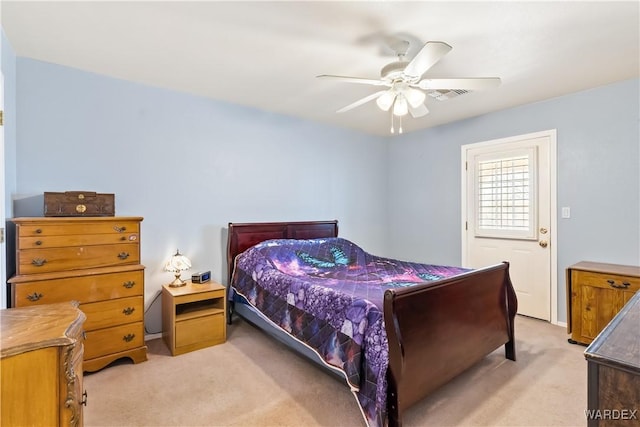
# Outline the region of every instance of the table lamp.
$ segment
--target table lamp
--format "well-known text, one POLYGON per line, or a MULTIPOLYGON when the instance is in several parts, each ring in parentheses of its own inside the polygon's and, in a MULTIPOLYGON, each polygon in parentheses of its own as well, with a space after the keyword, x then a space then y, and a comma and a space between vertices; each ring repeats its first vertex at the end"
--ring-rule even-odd
POLYGON ((180 287, 186 285, 185 281, 181 279, 181 272, 191 269, 191 261, 177 250, 175 254, 168 260, 164 267, 164 271, 175 272, 175 279, 167 286, 174 287, 180 287))

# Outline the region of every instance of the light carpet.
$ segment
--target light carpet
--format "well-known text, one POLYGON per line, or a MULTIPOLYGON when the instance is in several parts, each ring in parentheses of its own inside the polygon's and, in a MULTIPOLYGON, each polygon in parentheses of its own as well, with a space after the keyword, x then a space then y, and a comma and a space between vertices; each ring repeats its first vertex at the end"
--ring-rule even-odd
MULTIPOLYGON (((84 410, 84 424, 88 426, 366 426, 355 399, 346 385, 308 360, 294 353, 250 324, 236 318, 228 331, 227 343, 173 357, 161 338, 147 342, 149 360, 135 365, 126 360, 117 362, 98 372, 85 375, 84 386, 88 393, 88 404, 84 410)), ((566 330, 543 321, 517 316, 516 320, 517 362, 505 360, 502 347, 407 411, 404 421, 407 426, 586 426, 586 362, 583 354, 585 347, 568 344, 566 330)))

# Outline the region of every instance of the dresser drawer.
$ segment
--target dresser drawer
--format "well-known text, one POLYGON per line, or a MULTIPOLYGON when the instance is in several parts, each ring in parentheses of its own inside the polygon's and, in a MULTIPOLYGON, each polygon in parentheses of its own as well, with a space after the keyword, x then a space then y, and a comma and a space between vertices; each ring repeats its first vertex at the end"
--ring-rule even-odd
POLYGON ((575 270, 571 273, 574 275, 572 281, 580 285, 610 289, 618 289, 632 291, 634 292, 640 290, 640 278, 614 274, 585 271, 577 271, 575 270))
POLYGON ((75 235, 63 236, 59 235, 51 236, 43 236, 25 237, 20 240, 18 249, 31 249, 50 248, 71 247, 126 243, 136 243, 139 239, 139 233, 133 233, 119 234, 109 233, 111 234, 75 235))
POLYGON ((17 307, 75 300, 83 304, 105 300, 143 295, 144 275, 143 268, 140 264, 136 270, 121 272, 42 280, 30 281, 28 280, 13 284, 13 306, 17 307))
POLYGON ((92 235, 109 234, 118 236, 122 235, 135 234, 139 234, 140 230, 140 225, 138 221, 132 220, 106 220, 68 219, 61 219, 57 218, 53 221, 38 221, 22 222, 18 223, 17 232, 18 240, 31 237, 69 236, 80 235, 92 235))
POLYGON ((85 325, 86 330, 90 331, 123 324, 142 321, 144 312, 143 296, 136 296, 138 297, 123 298, 80 305, 80 309, 86 314, 87 318, 85 325))
POLYGON ((18 275, 52 272, 131 264, 136 264, 140 263, 139 243, 131 243, 108 245, 36 249, 17 250, 16 266, 18 275))
POLYGON ((92 331, 86 331, 85 350, 85 360, 106 355, 140 347, 144 345, 144 329, 143 322, 138 322, 92 331))

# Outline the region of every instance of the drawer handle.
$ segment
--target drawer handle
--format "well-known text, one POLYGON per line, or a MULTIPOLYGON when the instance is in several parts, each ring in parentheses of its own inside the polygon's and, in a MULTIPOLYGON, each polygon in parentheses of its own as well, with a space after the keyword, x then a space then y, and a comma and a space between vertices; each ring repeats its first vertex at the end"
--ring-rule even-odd
POLYGON ((128 289, 132 288, 135 284, 135 281, 128 281, 123 283, 123 286, 128 289))
POLYGON ((86 406, 87 406, 87 399, 88 395, 86 389, 82 394, 82 398, 81 405, 86 406))
POLYGON ((614 280, 607 280, 607 282, 611 287, 619 289, 625 289, 629 287, 631 283, 627 282, 623 282, 622 284, 616 284, 614 280))
POLYGON ((124 260, 128 258, 129 257, 129 253, 125 252, 122 252, 118 254, 118 258, 121 258, 119 259, 124 260))
POLYGON ((122 310, 123 314, 127 315, 127 316, 132 314, 135 310, 136 309, 132 307, 128 307, 122 310))
POLYGON ((36 235, 37 234, 41 234, 42 233, 42 229, 39 229, 39 228, 35 230, 36 235))
POLYGON ((123 340, 126 342, 130 342, 135 338, 135 334, 132 334, 130 333, 125 336, 123 336, 123 340))
POLYGON ((122 241, 126 241, 128 239, 124 236, 123 236, 119 239, 122 241))
POLYGON ((42 258, 35 258, 32 260, 32 264, 37 267, 40 267, 44 265, 47 261, 46 259, 42 258))
POLYGON ((27 295, 26 299, 27 298, 30 301, 34 302, 40 300, 43 296, 43 294, 35 292, 33 294, 27 295))
POLYGON ((126 231, 126 227, 125 226, 121 227, 115 226, 113 228, 116 232, 121 233, 126 231))
POLYGON ((43 242, 39 240, 35 242, 35 245, 39 246, 42 245, 43 242))
POLYGON ((85 342, 87 338, 86 331, 83 330, 82 333, 82 337, 85 342))

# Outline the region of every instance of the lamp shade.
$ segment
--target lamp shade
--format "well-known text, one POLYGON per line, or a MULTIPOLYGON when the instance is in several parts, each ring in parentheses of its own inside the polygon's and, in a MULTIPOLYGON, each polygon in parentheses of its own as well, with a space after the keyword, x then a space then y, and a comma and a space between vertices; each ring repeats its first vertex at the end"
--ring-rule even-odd
POLYGON ((417 108, 425 102, 426 95, 423 91, 409 87, 402 93, 412 108, 417 108))
POLYGON ((165 263, 164 270, 166 271, 175 273, 175 280, 168 285, 173 287, 184 286, 186 283, 180 277, 181 272, 187 270, 191 269, 191 261, 185 256, 179 253, 178 249, 175 254, 165 263))
POLYGON ((407 101, 403 95, 399 94, 396 98, 394 103, 393 110, 393 114, 397 116, 403 116, 407 114, 408 112, 408 106, 407 101))
POLYGON ((376 102, 378 106, 378 107, 384 111, 388 111, 391 107, 396 97, 396 92, 392 89, 390 89, 379 97, 377 98, 376 102))

